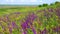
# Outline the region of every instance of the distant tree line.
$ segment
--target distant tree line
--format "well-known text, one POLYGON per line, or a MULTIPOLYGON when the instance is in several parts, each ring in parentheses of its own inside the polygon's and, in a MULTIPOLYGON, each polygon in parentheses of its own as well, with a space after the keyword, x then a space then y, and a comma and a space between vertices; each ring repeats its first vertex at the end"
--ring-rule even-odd
MULTIPOLYGON (((45 7, 49 5, 47 4, 41 4, 43 5, 38 5, 38 7, 45 7)), ((50 5, 55 5, 60 3, 60 2, 56 1, 55 3, 51 3, 50 5)))

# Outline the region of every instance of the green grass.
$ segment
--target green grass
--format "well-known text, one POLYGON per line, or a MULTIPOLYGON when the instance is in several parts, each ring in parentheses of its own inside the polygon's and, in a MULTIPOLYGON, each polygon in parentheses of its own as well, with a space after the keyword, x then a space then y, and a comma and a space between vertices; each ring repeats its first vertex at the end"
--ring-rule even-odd
MULTIPOLYGON (((31 6, 28 6, 28 7, 8 7, 8 8, 5 7, 5 8, 0 8, 0 16, 6 15, 7 14, 8 15, 9 14, 9 16, 8 16, 11 22, 13 21, 16 22, 16 23, 20 27, 21 23, 20 23, 20 20, 23 20, 26 19, 27 16, 28 14, 28 12, 33 12, 36 13, 36 15, 38 16, 38 18, 41 19, 39 20, 43 24, 40 26, 40 24, 38 24, 38 22, 36 20, 37 20, 37 17, 36 20, 33 21, 34 22, 34 25, 36 30, 41 29, 41 30, 44 30, 45 26, 47 30, 50 29, 56 26, 56 25, 58 25, 58 20, 57 19, 59 18, 57 16, 54 10, 54 12, 50 12, 48 11, 48 8, 57 9, 57 8, 60 8, 60 5, 52 5, 52 6, 46 6, 46 7, 38 7, 37 5, 36 7, 31 7, 31 6), (46 13, 48 14, 48 16, 51 14, 52 14, 52 17, 47 17, 47 16, 44 16, 44 12, 43 12, 44 9, 46 10, 46 13), (10 13, 19 12, 22 13, 16 18, 16 15, 10 13), (38 12, 39 10, 42 10, 42 12, 38 12), (38 13, 37 12, 38 12, 38 13), (10 15, 11 14, 11 15, 10 15), (15 17, 14 16, 15 16, 15 17)), ((14 29, 13 34, 21 34, 21 32, 19 33, 19 30, 18 29, 14 29)), ((28 29, 28 34, 33 34, 33 33, 31 29, 28 29)), ((7 23, 7 22, 4 22, 4 21, 2 22, 3 25, 8 25, 4 23, 7 23)), ((0 31, 2 30, 2 27, 0 26, 0 31)), ((7 32, 4 32, 4 34, 6 33, 7 34, 7 32)), ((3 17, 2 18, 4 19, 3 17)), ((60 19, 59 19, 60 20, 60 19)))
POLYGON ((30 6, 26 7, 28 6, 24 7, 15 7, 5 8, 7 7, 3 8, 0 8, 0 16, 5 14, 9 14, 15 12, 30 12, 28 11, 32 12, 36 12, 37 10, 41 10, 49 8, 54 8, 54 9, 60 5, 52 5, 54 6, 50 6, 42 7, 37 7, 39 6, 33 7, 30 6))

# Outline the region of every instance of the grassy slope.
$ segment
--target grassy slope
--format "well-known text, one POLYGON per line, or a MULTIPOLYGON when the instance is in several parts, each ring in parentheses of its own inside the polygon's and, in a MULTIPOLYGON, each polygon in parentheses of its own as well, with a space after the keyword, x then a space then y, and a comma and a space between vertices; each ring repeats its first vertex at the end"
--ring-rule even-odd
POLYGON ((54 9, 58 7, 59 6, 60 8, 60 5, 58 4, 56 5, 49 6, 43 7, 38 7, 36 6, 32 7, 34 6, 30 6, 20 7, 10 7, 0 8, 0 16, 5 14, 9 14, 13 12, 24 12, 35 11, 36 12, 38 10, 42 10, 48 8, 54 8, 54 9))
MULTIPOLYGON (((55 5, 44 7, 36 7, 38 6, 34 7, 30 7, 32 6, 26 7, 19 7, 21 8, 17 7, 11 8, 13 7, 9 8, 10 7, 6 8, 1 8, 0 11, 0 16, 7 14, 9 14, 15 12, 21 12, 25 13, 25 14, 20 14, 22 15, 16 18, 14 18, 14 14, 13 14, 10 16, 8 16, 12 22, 13 21, 17 22, 15 23, 18 24, 20 27, 20 23, 19 23, 21 19, 24 19, 24 17, 27 12, 31 11, 29 12, 35 12, 39 10, 48 9, 46 8, 51 8, 55 9, 60 7, 60 5, 58 4, 56 5, 55 5), (21 16, 22 16, 22 17, 21 18, 21 16), (17 21, 15 21, 15 20, 16 20, 17 21)), ((39 28, 40 24, 39 26, 37 21, 34 21, 34 24, 36 24, 36 31, 38 27, 39 29, 43 30, 44 29, 44 25, 47 29, 48 29, 52 28, 50 27, 56 25, 56 21, 57 23, 56 19, 56 15, 54 14, 51 15, 53 16, 48 19, 46 17, 46 16, 43 15, 43 12, 40 12, 39 15, 37 14, 39 16, 38 19, 41 18, 41 22, 44 24, 40 27, 42 28, 39 28), (43 20, 45 19, 47 19, 47 20, 48 21, 43 20), (46 21, 44 22, 42 21, 46 21), (41 15, 43 16, 40 16, 41 15), (48 22, 49 22, 49 23, 48 24, 48 22), (47 22, 47 25, 46 24, 47 22), (45 26, 45 25, 46 25, 46 26, 45 26)), ((13 34, 14 32, 14 34, 16 33, 18 32, 15 32, 19 30, 14 30, 13 34)), ((4 25, 5 21, 4 23, 2 21, 3 26, 4 25)), ((28 28, 29 32, 30 34, 30 30, 28 28)), ((3 19, 5 20, 4 17, 3 19)), ((0 32, 2 29, 1 27, 1 29, 0 32)), ((59 18, 59 20, 60 20, 60 19, 59 18)))

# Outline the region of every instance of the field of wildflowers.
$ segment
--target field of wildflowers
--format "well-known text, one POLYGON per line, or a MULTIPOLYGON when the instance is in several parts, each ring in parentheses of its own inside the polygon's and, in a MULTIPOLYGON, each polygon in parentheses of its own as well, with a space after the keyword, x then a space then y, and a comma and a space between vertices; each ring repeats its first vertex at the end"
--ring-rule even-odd
MULTIPOLYGON (((17 9, 0 9, 0 34, 60 34, 60 6, 59 7, 52 8, 52 5, 51 8, 50 7, 48 8, 43 7, 43 8, 41 7, 42 9, 40 10, 40 8, 34 7, 34 8, 31 8, 29 9, 27 8, 27 9, 24 8, 24 9, 21 9, 21 11, 20 11, 20 8, 17 9), (4 11, 6 11, 5 13, 4 11), (24 10, 25 12, 23 12, 24 10), (44 9, 43 8, 44 8, 44 9), (42 10, 43 9, 43 10, 42 10), (29 10, 29 11, 28 10, 29 10), (9 13, 8 13, 9 12, 9 13)), ((53 7, 54 7, 54 6, 53 7)))

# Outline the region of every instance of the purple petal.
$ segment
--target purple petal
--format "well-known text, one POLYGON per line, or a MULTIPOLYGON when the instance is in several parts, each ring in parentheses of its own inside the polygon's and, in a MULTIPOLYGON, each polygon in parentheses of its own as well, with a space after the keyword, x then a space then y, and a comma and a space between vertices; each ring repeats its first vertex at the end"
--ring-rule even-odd
POLYGON ((35 33, 33 34, 36 34, 36 32, 34 28, 31 30, 35 33))
POLYGON ((15 22, 12 22, 13 29, 14 28, 18 28, 18 27, 15 22))

